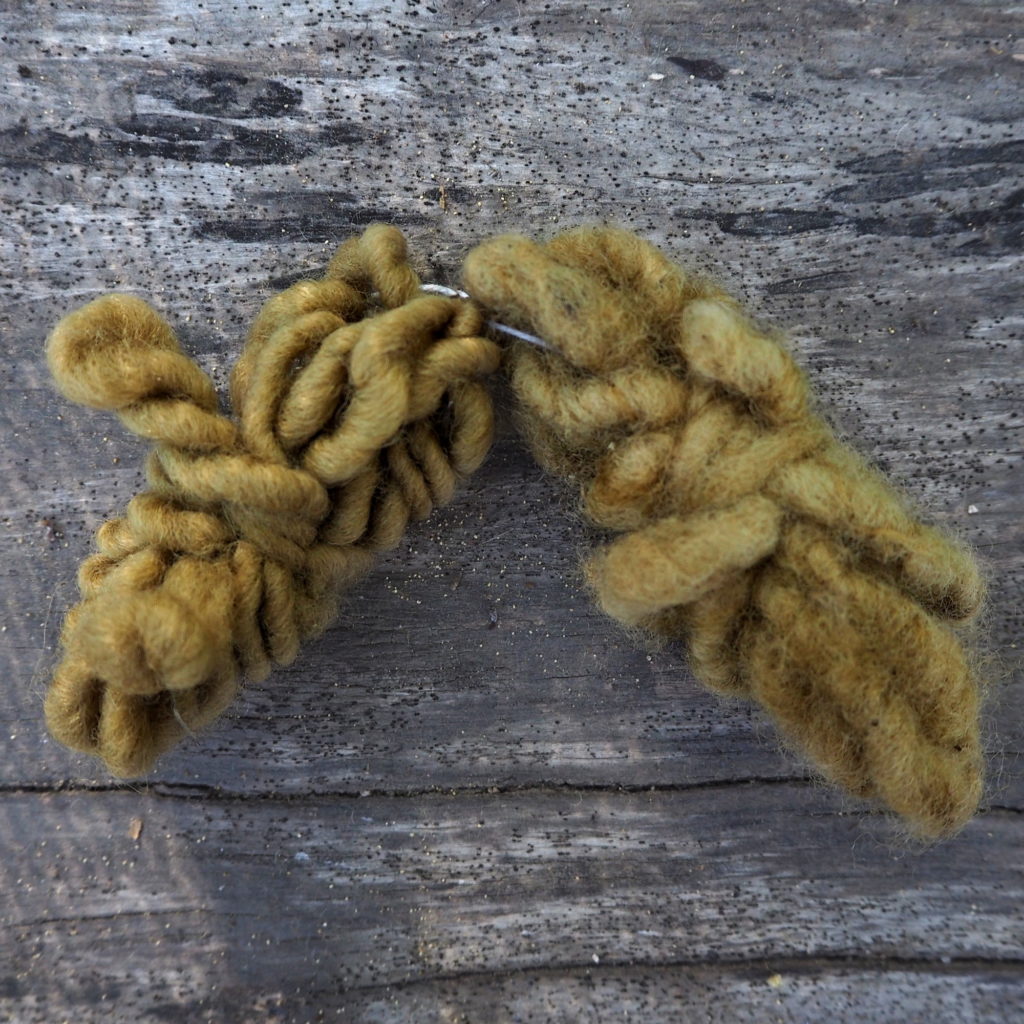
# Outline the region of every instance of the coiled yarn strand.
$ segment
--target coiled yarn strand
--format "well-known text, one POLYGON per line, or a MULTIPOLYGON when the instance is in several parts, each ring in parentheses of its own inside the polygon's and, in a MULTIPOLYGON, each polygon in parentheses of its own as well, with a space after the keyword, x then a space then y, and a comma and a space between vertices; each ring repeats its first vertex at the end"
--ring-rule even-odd
POLYGON ((635 235, 610 229, 580 229, 539 245, 515 235, 494 239, 472 251, 463 270, 466 287, 490 312, 547 340, 554 353, 516 345, 510 371, 535 453, 545 467, 580 485, 584 510, 593 523, 620 535, 588 560, 585 572, 601 607, 622 623, 688 641, 694 672, 715 691, 756 700, 770 713, 784 735, 830 778, 857 796, 878 800, 923 836, 955 832, 974 812, 982 790, 978 684, 957 629, 974 619, 983 600, 983 581, 967 549, 917 520, 894 489, 839 441, 813 409, 807 380, 777 339, 755 328, 717 285, 688 275, 635 235))
POLYGON ((300 282, 265 304, 232 376, 233 421, 220 414, 214 384, 182 351, 170 327, 145 302, 127 295, 108 295, 63 318, 47 342, 47 356, 54 378, 67 398, 116 413, 130 430, 156 443, 147 463, 149 489, 97 532, 98 552, 83 563, 78 577, 82 600, 68 615, 60 637, 63 651, 46 699, 47 725, 63 744, 99 755, 117 776, 141 775, 188 731, 207 725, 231 703, 242 676, 258 680, 295 657, 301 641, 321 631, 334 617, 340 592, 366 572, 376 553, 397 545, 409 521, 450 500, 458 483, 477 468, 489 448, 493 419, 491 401, 479 378, 497 369, 500 350, 481 335, 481 315, 470 303, 422 294, 399 231, 377 224, 338 251, 322 280, 300 282))

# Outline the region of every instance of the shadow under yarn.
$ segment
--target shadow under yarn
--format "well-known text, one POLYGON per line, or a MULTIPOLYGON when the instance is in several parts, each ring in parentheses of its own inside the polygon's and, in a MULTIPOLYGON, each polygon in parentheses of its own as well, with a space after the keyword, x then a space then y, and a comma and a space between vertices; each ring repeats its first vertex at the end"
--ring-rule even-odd
POLYGON ((805 378, 778 340, 756 329, 716 285, 688 275, 629 232, 577 229, 540 246, 516 235, 493 239, 470 253, 463 274, 473 302, 421 295, 398 230, 376 224, 337 252, 323 280, 300 282, 265 305, 232 376, 233 421, 219 415, 212 383, 182 352, 169 327, 142 301, 118 294, 97 300, 62 320, 47 343, 52 374, 69 399, 116 411, 130 429, 157 442, 148 464, 149 489, 97 533, 98 550, 79 571, 83 601, 69 613, 62 635, 64 653, 46 700, 47 721, 58 740, 100 755, 117 775, 141 774, 186 731, 208 724, 230 702, 241 676, 260 679, 335 615, 338 592, 367 570, 374 553, 396 545, 408 522, 451 498, 457 483, 480 464, 491 441, 492 403, 480 379, 499 367, 500 350, 483 336, 483 310, 547 340, 550 351, 516 343, 507 360, 533 450, 546 469, 579 485, 589 520, 621 535, 589 559, 586 574, 601 607, 621 623, 688 640, 695 674, 717 691, 756 700, 826 776, 858 796, 879 800, 921 835, 950 834, 973 814, 982 790, 978 688, 959 634, 982 604, 983 583, 970 553, 940 532, 919 522, 895 490, 838 440, 814 410, 805 378))

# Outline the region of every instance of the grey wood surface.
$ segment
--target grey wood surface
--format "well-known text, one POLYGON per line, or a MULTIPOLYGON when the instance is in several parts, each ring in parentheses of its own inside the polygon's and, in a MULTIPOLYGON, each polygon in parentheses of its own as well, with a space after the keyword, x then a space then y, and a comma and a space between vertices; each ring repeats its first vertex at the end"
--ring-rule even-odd
POLYGON ((0 1021, 63 1021, 837 1021, 1009 1022, 1024 1019, 1023 532, 1024 298, 1021 288, 1024 186, 1024 8, 1013 3, 798 0, 784 5, 735 2, 464 2, 148 0, 0 3, 0 202, 2 456, 0 687, 0 1021), (430 278, 451 282, 471 244, 502 230, 544 235, 580 222, 607 220, 639 231, 686 264, 718 275, 764 320, 785 327, 839 428, 941 521, 974 543, 993 580, 984 640, 990 780, 983 812, 957 838, 924 850, 902 839, 885 818, 818 783, 751 707, 719 703, 691 678, 682 651, 642 647, 591 608, 576 567, 590 540, 568 496, 542 477, 513 431, 506 394, 495 453, 454 504, 422 525, 352 593, 341 619, 290 667, 249 689, 221 723, 162 762, 150 780, 126 786, 46 739, 40 708, 58 630, 92 531, 140 487, 143 448, 107 417, 67 405, 48 384, 41 343, 59 315, 112 287, 146 296, 175 323, 188 350, 223 383, 250 320, 272 290, 321 268, 338 242, 377 218, 401 225, 430 278))

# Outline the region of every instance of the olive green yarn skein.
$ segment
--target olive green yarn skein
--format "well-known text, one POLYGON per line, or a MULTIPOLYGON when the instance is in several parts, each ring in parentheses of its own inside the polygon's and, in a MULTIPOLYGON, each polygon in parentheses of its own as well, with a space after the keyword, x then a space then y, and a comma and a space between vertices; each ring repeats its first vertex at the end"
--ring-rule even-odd
POLYGON ((593 523, 620 535, 588 560, 585 571, 600 607, 622 623, 687 641, 694 671, 710 688, 760 702, 787 738, 831 780, 859 797, 877 800, 925 837, 952 833, 973 815, 982 791, 982 754, 979 736, 979 686, 961 635, 981 606, 984 586, 971 554, 936 529, 921 524, 892 486, 838 440, 814 410, 806 378, 777 340, 756 329, 718 286, 688 275, 631 233, 607 229, 579 229, 540 245, 518 236, 499 237, 471 251, 464 268, 465 287, 493 315, 544 338, 552 350, 515 345, 510 372, 534 452, 547 469, 581 487, 584 511, 593 523))
POLYGON ((82 601, 68 614, 61 634, 62 654, 45 701, 46 720, 54 736, 68 746, 98 755, 117 776, 141 775, 187 732, 209 724, 231 702, 242 675, 256 680, 295 657, 301 641, 321 631, 335 615, 340 591, 367 571, 375 553, 396 545, 409 521, 450 500, 459 481, 476 469, 489 449, 493 418, 490 398, 478 379, 498 368, 499 349, 483 337, 479 310, 466 302, 421 294, 399 231, 377 224, 339 250, 322 281, 302 281, 268 302, 257 319, 231 379, 235 421, 218 414, 214 385, 182 351, 170 327, 144 301, 125 295, 107 295, 64 317, 47 341, 47 359, 63 394, 80 403, 116 412, 130 430, 157 443, 147 464, 149 489, 97 532, 97 551, 78 572, 82 601))
POLYGON ((130 429, 158 443, 149 461, 150 489, 98 533, 99 550, 79 573, 83 602, 69 614, 62 637, 64 653, 46 701, 49 727, 66 744, 97 753, 119 774, 138 774, 183 734, 212 720, 229 702, 242 675, 258 678, 294 657, 301 640, 322 628, 335 612, 337 590, 364 572, 374 553, 396 543, 409 519, 444 501, 487 452, 491 402, 479 378, 498 367, 499 351, 481 336, 483 311, 542 337, 548 350, 516 344, 507 360, 533 450, 545 468, 580 485, 587 517, 617 537, 590 558, 585 571, 600 606, 622 623, 687 641, 696 675, 718 692, 757 701, 825 776, 857 796, 877 801, 922 836, 950 834, 970 818, 982 793, 979 691, 964 638, 982 603, 984 584, 969 551, 918 518, 891 485, 840 442, 815 411, 806 378, 778 340, 755 328, 717 285, 688 275, 635 235, 609 229, 580 229, 539 245, 514 235, 491 240, 469 254, 464 274, 473 302, 421 296, 399 232, 379 225, 339 250, 322 282, 302 282, 265 305, 232 376, 233 422, 218 414, 214 389, 149 306, 125 296, 106 297, 61 321, 47 346, 53 373, 69 398, 116 411, 130 429))

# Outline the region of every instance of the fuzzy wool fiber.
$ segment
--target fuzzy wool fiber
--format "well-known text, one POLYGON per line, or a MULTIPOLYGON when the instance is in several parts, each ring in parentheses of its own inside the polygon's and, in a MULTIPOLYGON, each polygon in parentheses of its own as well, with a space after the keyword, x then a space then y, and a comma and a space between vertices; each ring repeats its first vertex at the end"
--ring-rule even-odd
POLYGON ((408 520, 445 501, 486 455, 492 424, 491 400, 479 379, 498 367, 499 351, 481 336, 484 313, 544 338, 549 350, 516 343, 506 359, 532 448, 543 467, 580 487, 585 515, 612 538, 584 566, 599 605, 622 624, 687 642, 696 676, 719 693, 755 700, 824 775, 857 796, 879 801, 921 836, 952 834, 974 813, 982 790, 978 684, 963 637, 983 602, 983 581, 967 548, 919 520, 899 493, 837 438, 815 409, 806 379, 778 337, 756 328, 717 285, 684 272, 633 234, 604 228, 570 231, 541 246, 517 235, 492 239, 469 253, 463 275, 473 301, 421 296, 399 232, 378 224, 339 250, 322 281, 300 283, 266 304, 231 378, 234 421, 218 414, 214 387, 148 305, 122 294, 99 299, 62 320, 47 344, 51 370, 69 399, 117 412, 130 429, 156 442, 148 467, 150 489, 98 533, 99 552, 84 563, 79 578, 83 601, 69 614, 62 636, 64 652, 45 705, 50 728, 65 744, 99 754, 116 774, 138 775, 186 732, 209 723, 232 699, 241 676, 260 679, 333 618, 339 590, 366 572, 374 553, 397 544, 408 520))
POLYGON ((257 680, 295 658, 301 641, 323 630, 335 616, 340 592, 369 570, 374 554, 396 546, 410 520, 450 500, 459 481, 478 467, 489 449, 493 423, 491 399, 478 378, 498 368, 500 349, 482 336, 482 318, 475 305, 422 293, 398 230, 378 225, 339 249, 322 281, 301 281, 265 304, 232 375, 231 398, 236 420, 220 415, 213 383, 183 352, 171 329, 143 300, 119 294, 102 297, 62 319, 47 342, 47 358, 62 393, 79 404, 115 411, 130 430, 156 443, 147 465, 148 489, 97 532, 98 552, 84 562, 78 576, 82 600, 67 616, 62 632, 63 654, 45 700, 46 719, 53 735, 67 746, 99 755, 116 776, 142 775, 185 734, 209 724, 232 701, 242 676, 257 680))
POLYGON ((693 672, 714 691, 755 700, 767 710, 785 737, 833 781, 857 796, 879 801, 925 837, 952 833, 974 814, 982 789, 978 682, 958 630, 977 616, 985 587, 974 560, 964 547, 918 520, 895 489, 838 439, 813 407, 807 380, 778 339, 756 328, 716 285, 684 272, 630 232, 579 228, 540 246, 519 236, 499 237, 474 249, 463 268, 466 288, 494 316, 546 338, 554 353, 518 344, 510 357, 511 377, 536 458, 551 472, 580 485, 584 512, 593 524, 618 535, 587 562, 585 573, 601 608, 624 624, 688 642, 693 672))

